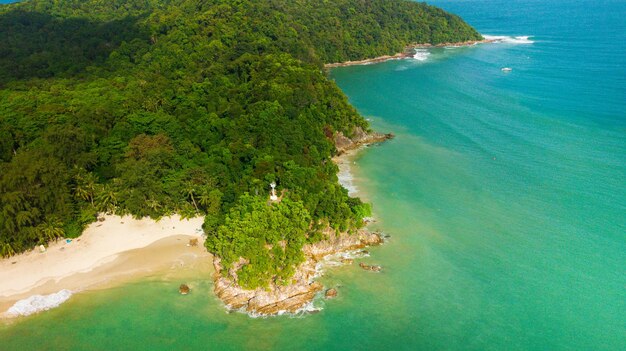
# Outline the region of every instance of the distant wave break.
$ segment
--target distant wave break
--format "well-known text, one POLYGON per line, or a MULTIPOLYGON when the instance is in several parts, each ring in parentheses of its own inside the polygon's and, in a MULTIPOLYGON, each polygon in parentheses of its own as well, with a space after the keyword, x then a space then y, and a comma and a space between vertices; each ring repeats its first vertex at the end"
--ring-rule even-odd
POLYGON ((530 36, 501 36, 487 35, 483 35, 484 38, 488 40, 492 40, 496 42, 506 43, 511 44, 530 44, 534 43, 534 41, 530 39, 529 40, 530 36))

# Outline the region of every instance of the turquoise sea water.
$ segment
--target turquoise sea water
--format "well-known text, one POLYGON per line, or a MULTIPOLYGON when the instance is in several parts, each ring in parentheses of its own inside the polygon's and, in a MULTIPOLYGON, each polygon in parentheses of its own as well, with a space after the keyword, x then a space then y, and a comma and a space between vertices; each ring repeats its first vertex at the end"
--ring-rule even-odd
POLYGON ((375 129, 397 133, 395 140, 366 150, 356 159, 356 185, 374 205, 379 227, 393 236, 387 245, 373 249, 365 262, 384 265, 382 274, 367 273, 352 265, 333 270, 322 281, 329 286, 339 285, 339 298, 324 302, 322 312, 295 318, 253 319, 241 314, 227 314, 211 293, 211 283, 203 276, 184 277, 195 290, 183 299, 175 292, 180 279, 156 277, 110 290, 75 295, 60 308, 0 327, 0 350, 212 349, 367 350, 625 350, 626 341, 626 26, 624 1, 533 0, 507 1, 456 0, 432 2, 463 17, 485 35, 530 36, 531 43, 503 43, 464 48, 431 50, 424 61, 410 60, 336 69, 330 73, 361 113, 370 118, 375 129), (508 74, 501 67, 512 67, 508 74))

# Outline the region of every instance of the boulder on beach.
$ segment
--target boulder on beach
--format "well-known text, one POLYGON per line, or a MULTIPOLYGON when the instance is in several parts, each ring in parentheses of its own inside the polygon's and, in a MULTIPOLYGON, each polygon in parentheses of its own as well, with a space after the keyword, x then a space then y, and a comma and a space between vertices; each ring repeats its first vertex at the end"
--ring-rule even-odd
POLYGON ((325 292, 325 298, 327 299, 331 299, 336 297, 337 295, 337 290, 333 288, 329 289, 325 292))
POLYGON ((179 291, 181 295, 187 295, 190 291, 190 290, 189 286, 185 284, 181 284, 179 288, 179 291))

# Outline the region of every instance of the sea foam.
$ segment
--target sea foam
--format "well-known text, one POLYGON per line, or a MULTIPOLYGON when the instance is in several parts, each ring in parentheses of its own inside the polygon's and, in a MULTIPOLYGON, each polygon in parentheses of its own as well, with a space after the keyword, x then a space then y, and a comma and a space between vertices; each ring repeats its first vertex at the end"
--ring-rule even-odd
MULTIPOLYGON (((339 164, 339 171, 337 174, 339 183, 346 189, 347 189, 350 196, 355 196, 358 191, 357 186, 353 183, 354 179, 350 169, 349 163, 345 164, 339 164)), ((341 161, 344 162, 350 162, 348 161, 341 161)))
POLYGON ((66 301, 72 296, 72 291, 64 289, 56 293, 45 295, 34 295, 22 300, 16 302, 5 314, 7 317, 27 316, 41 311, 45 311, 57 307, 61 304, 66 301))
POLYGON ((369 253, 361 249, 355 249, 357 250, 343 251, 332 254, 324 256, 324 258, 316 263, 315 270, 313 277, 314 279, 322 276, 325 271, 327 267, 336 267, 345 265, 344 260, 349 259, 358 259, 366 257, 369 257, 369 253))
POLYGON ((534 41, 529 39, 531 37, 529 36, 499 36, 487 35, 483 35, 483 37, 487 40, 492 40, 497 43, 518 44, 530 44, 534 43, 534 41))
POLYGON ((428 50, 424 49, 416 49, 413 58, 419 61, 423 61, 427 60, 430 53, 428 50))
MULTIPOLYGON (((314 299, 293 312, 289 312, 285 310, 281 310, 276 312, 275 314, 269 315, 256 312, 250 312, 246 311, 245 307, 235 311, 237 312, 245 314, 254 319, 259 318, 265 319, 280 316, 287 316, 290 318, 302 318, 310 314, 320 312, 324 308, 317 303, 316 302, 320 301, 319 297, 321 297, 322 292, 319 292, 314 299)), ((232 311, 228 306, 225 306, 228 314, 232 311)))

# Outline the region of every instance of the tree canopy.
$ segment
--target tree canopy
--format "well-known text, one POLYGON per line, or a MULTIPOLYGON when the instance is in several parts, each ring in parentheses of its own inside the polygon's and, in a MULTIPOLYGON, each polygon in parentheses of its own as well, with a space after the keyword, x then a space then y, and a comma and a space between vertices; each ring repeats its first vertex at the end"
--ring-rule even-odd
POLYGON ((358 227, 369 207, 351 196, 337 182, 337 167, 329 159, 336 152, 331 137, 338 130, 349 136, 356 126, 367 130, 368 126, 322 69, 323 63, 356 59, 399 52, 409 43, 459 41, 481 38, 479 34, 459 18, 429 5, 399 0, 258 0, 32 0, 0 7, 0 173, 0 255, 9 256, 63 236, 75 236, 102 211, 158 218, 167 214, 206 215, 207 248, 222 257, 227 267, 242 257, 250 262, 240 273, 246 287, 265 286, 270 279, 286 282, 302 258, 301 249, 304 242, 319 240, 321 225, 347 231, 358 227), (280 204, 267 205, 268 183, 273 181, 288 191, 280 204))

